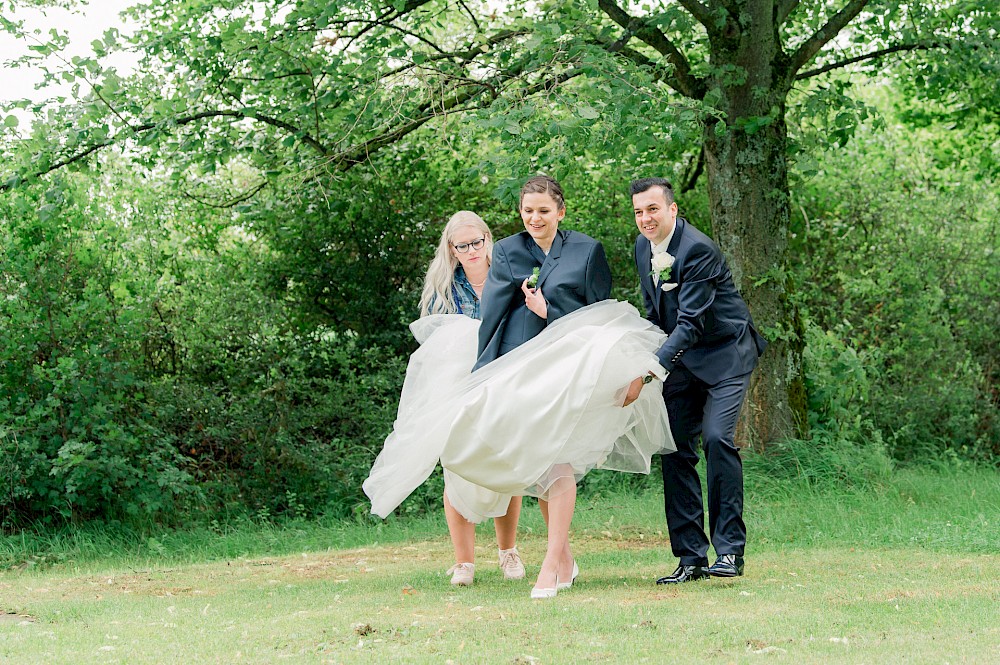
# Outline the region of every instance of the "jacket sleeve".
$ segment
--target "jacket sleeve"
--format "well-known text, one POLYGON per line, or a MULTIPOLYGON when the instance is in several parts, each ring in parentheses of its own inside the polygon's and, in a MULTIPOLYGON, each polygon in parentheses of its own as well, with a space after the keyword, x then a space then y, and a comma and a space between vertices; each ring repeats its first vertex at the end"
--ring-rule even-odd
POLYGON ((668 371, 672 371, 683 353, 700 340, 704 333, 706 314, 715 301, 717 281, 723 270, 723 262, 721 252, 718 248, 707 244, 697 244, 689 252, 678 276, 678 308, 676 325, 666 341, 656 353, 662 366, 668 371))
POLYGON ((611 298, 611 272, 603 246, 600 242, 595 241, 589 256, 586 271, 586 292, 587 304, 591 304, 611 298))
POLYGON ((511 304, 516 292, 520 290, 519 284, 516 284, 508 261, 502 245, 498 243, 494 247, 490 269, 483 291, 481 302, 482 320, 479 331, 478 358, 473 371, 496 359, 499 355, 500 344, 509 313, 511 304))

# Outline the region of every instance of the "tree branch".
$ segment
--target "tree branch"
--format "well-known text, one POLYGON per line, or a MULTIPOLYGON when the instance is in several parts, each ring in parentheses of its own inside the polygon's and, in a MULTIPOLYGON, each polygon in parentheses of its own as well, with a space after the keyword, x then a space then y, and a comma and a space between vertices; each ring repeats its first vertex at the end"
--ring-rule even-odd
POLYGON ((459 5, 460 5, 469 17, 475 27, 477 32, 482 32, 482 29, 474 13, 469 8, 463 0, 458 0, 459 5))
MULTIPOLYGON (((705 91, 702 83, 691 75, 690 66, 686 58, 669 39, 658 29, 650 26, 644 20, 633 17, 611 0, 599 0, 598 5, 611 19, 664 56, 674 69, 674 77, 666 82, 679 92, 691 98, 700 99, 705 91)), ((696 0, 684 0, 702 7, 696 0)))
POLYGON ((680 191, 685 193, 693 189, 704 169, 705 163, 705 150, 702 144, 697 156, 693 157, 691 161, 686 169, 680 191))
POLYGON ((693 16, 710 32, 716 31, 714 26, 715 20, 712 10, 698 0, 678 0, 678 3, 693 16))
POLYGON ((833 39, 842 29, 856 17, 870 0, 849 0, 847 5, 830 19, 825 25, 820 28, 791 55, 789 73, 794 75, 807 63, 813 59, 823 46, 833 39))
MULTIPOLYGON (((365 162, 379 150, 397 141, 434 119, 448 113, 463 112, 475 107, 487 105, 496 95, 499 88, 512 85, 524 72, 529 59, 510 67, 497 78, 481 81, 463 80, 463 84, 448 96, 429 101, 418 108, 414 117, 400 119, 401 123, 344 150, 336 151, 295 125, 252 108, 208 110, 183 116, 178 118, 132 125, 126 124, 128 132, 133 136, 161 128, 184 125, 213 118, 251 119, 295 135, 327 159, 327 163, 343 171, 365 162)), ((31 177, 39 177, 63 167, 86 159, 96 151, 122 141, 125 136, 124 129, 111 137, 88 146, 75 153, 37 170, 31 177)), ((546 77, 522 89, 521 94, 530 95, 549 89, 583 73, 584 69, 580 68, 546 77)), ((470 63, 483 52, 482 47, 471 46, 467 52, 438 55, 441 59, 449 57, 470 63)), ((627 30, 620 39, 604 48, 612 52, 621 51, 631 35, 627 30)), ((486 43, 492 46, 522 33, 505 31, 496 35, 486 43)), ((9 189, 14 185, 0 184, 0 192, 9 189)), ((308 71, 295 71, 296 75, 309 75, 308 71)))
MULTIPOLYGON (((482 82, 476 89, 457 94, 439 104, 427 104, 422 109, 422 115, 391 131, 368 140, 346 152, 332 158, 331 162, 336 162, 339 169, 345 171, 354 166, 368 161, 375 152, 384 147, 391 144, 417 129, 430 120, 444 113, 466 110, 457 108, 487 90, 493 91, 499 86, 482 82)), ((521 92, 526 97, 551 88, 584 73, 583 67, 566 71, 558 75, 546 78, 525 88, 521 92)), ((508 82, 517 78, 521 72, 516 69, 507 73, 506 78, 508 82)))
POLYGON ((180 194, 200 204, 215 208, 226 209, 230 208, 244 201, 248 200, 254 196, 268 185, 268 181, 264 180, 249 190, 223 203, 216 203, 204 198, 197 196, 182 189, 178 190, 180 194))
POLYGON ((298 127, 286 122, 263 114, 253 110, 246 109, 230 112, 219 112, 218 115, 248 118, 257 120, 265 124, 273 126, 287 131, 292 134, 301 134, 300 139, 303 143, 309 145, 319 152, 325 155, 329 153, 329 148, 321 143, 319 140, 306 133, 302 132, 298 127))
POLYGON ((625 35, 617 41, 611 43, 597 39, 597 43, 610 53, 618 53, 639 66, 652 70, 652 81, 664 81, 672 89, 679 91, 679 84, 676 78, 670 75, 672 68, 664 67, 657 67, 657 63, 642 53, 625 45, 632 35, 626 31, 625 35))
POLYGON ((775 25, 782 25, 788 18, 792 12, 796 9, 800 2, 800 0, 776 0, 776 6, 775 25))
MULTIPOLYGON (((458 51, 450 53, 435 54, 426 56, 424 64, 452 58, 459 60, 465 63, 470 63, 478 56, 488 52, 473 44, 464 51, 458 51)), ((495 46, 509 39, 526 34, 524 30, 505 30, 488 39, 484 45, 489 46, 495 46)), ((383 80, 418 67, 416 63, 410 62, 386 73, 377 78, 383 80)))
POLYGON ((247 81, 256 82, 261 82, 273 80, 281 80, 286 78, 302 76, 313 76, 310 72, 303 70, 294 70, 283 74, 278 74, 267 77, 255 76, 233 76, 228 78, 231 80, 247 81))
POLYGON ((946 44, 938 42, 930 42, 928 43, 900 44, 866 54, 857 56, 825 65, 815 69, 800 73, 796 75, 795 80, 802 80, 853 64, 867 60, 875 59, 883 56, 898 52, 905 52, 919 50, 930 50, 943 47, 946 44))
POLYGON ((409 0, 405 6, 399 11, 395 12, 391 7, 384 12, 374 20, 359 19, 351 22, 368 23, 366 27, 362 28, 359 33, 351 37, 348 43, 348 47, 357 39, 369 31, 380 25, 385 25, 415 10, 421 6, 431 1, 429 0, 409 0))
MULTIPOLYGON (((413 38, 427 45, 439 54, 447 55, 447 52, 433 42, 419 34, 407 29, 391 23, 379 24, 388 29, 395 30, 405 35, 413 38)), ((343 35, 349 40, 348 45, 352 44, 359 37, 368 30, 364 30, 355 36, 349 35, 343 35)))
MULTIPOLYGON (((205 119, 217 117, 226 117, 238 119, 252 119, 284 130, 296 135, 300 133, 299 128, 284 121, 271 117, 250 109, 242 110, 227 110, 205 111, 175 119, 172 124, 181 126, 205 119)), ((74 154, 51 164, 46 168, 33 173, 31 177, 39 177, 61 168, 85 159, 95 152, 119 141, 120 132, 113 137, 93 144, 74 154)), ((316 139, 303 133, 299 139, 309 145, 325 156, 329 154, 330 150, 316 139)), ((127 125, 128 131, 133 134, 137 134, 155 129, 161 125, 157 123, 146 123, 139 125, 127 125)), ((12 185, 6 183, 0 183, 0 191, 11 189, 12 185)))

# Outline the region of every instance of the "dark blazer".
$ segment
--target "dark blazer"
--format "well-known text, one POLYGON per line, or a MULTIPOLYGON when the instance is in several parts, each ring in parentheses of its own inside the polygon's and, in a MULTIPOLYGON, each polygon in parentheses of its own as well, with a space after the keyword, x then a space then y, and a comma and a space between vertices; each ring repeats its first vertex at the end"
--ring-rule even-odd
POLYGON ((490 271, 483 291, 481 308, 482 322, 479 333, 478 359, 474 371, 537 335, 550 323, 579 308, 610 298, 611 274, 603 247, 597 240, 576 231, 558 230, 547 257, 526 230, 494 244, 490 271), (540 318, 526 307, 521 285, 537 266, 541 268, 536 288, 541 288, 547 304, 547 319, 540 318))
POLYGON ((712 386, 722 380, 750 373, 768 344, 755 328, 747 306, 735 287, 730 270, 720 249, 713 241, 679 216, 667 250, 676 259, 668 274, 665 270, 659 282, 653 284, 650 263, 652 249, 649 240, 641 235, 636 239, 635 257, 648 320, 661 327, 669 336, 656 354, 666 371, 672 371, 679 363, 702 381, 712 386), (667 291, 662 290, 663 283, 677 283, 677 287, 667 291))

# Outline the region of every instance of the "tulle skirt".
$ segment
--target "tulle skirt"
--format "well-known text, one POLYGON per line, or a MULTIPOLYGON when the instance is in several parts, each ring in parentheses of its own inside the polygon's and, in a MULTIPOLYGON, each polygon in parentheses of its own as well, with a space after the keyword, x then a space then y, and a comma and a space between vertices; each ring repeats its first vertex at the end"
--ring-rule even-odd
POLYGON ((372 512, 384 518, 430 475, 440 460, 450 503, 467 519, 473 522, 505 514, 511 495, 529 495, 547 499, 567 485, 563 478, 577 481, 593 468, 648 474, 652 455, 675 450, 661 393, 664 371, 654 353, 667 337, 627 303, 608 300, 582 308, 555 321, 533 339, 471 374, 477 351, 479 322, 462 315, 432 315, 413 322, 410 328, 421 346, 410 358, 395 425, 362 488, 372 501, 372 512), (658 378, 642 389, 639 399, 623 408, 626 389, 632 380, 651 372, 658 378))

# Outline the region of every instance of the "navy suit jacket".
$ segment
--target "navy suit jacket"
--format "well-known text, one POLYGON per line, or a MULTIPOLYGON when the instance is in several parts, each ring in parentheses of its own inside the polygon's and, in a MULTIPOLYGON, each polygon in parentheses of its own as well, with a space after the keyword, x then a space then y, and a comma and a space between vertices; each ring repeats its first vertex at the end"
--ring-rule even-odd
POLYGON ((484 287, 481 303, 482 322, 479 333, 478 359, 474 371, 539 334, 548 324, 577 309, 609 298, 611 290, 611 273, 602 244, 587 235, 574 231, 558 230, 547 257, 526 230, 494 244, 490 271, 484 287), (547 319, 540 318, 526 307, 521 285, 525 278, 530 276, 535 267, 541 267, 536 288, 541 289, 547 304, 547 319))
POLYGON ((747 306, 735 287, 731 273, 719 247, 707 236, 689 224, 685 219, 677 217, 675 231, 666 251, 676 259, 668 274, 665 270, 657 284, 653 283, 650 260, 652 250, 649 240, 641 235, 636 239, 635 258, 648 319, 669 335, 656 354, 665 369, 672 372, 679 363, 705 383, 713 385, 723 380, 749 373, 768 344, 755 328, 747 306), (662 290, 663 283, 675 283, 677 287, 667 291, 662 290))

